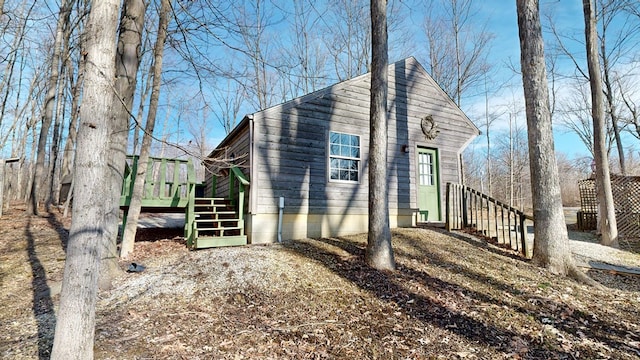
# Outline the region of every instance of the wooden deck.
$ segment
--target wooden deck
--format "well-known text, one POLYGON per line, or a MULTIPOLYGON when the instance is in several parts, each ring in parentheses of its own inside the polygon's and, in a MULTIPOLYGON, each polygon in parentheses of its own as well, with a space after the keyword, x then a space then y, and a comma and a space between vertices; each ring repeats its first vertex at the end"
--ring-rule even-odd
MULTIPOLYGON (((190 249, 223 246, 243 245, 247 243, 247 238, 244 232, 244 189, 249 183, 239 170, 231 168, 230 174, 235 178, 239 188, 237 201, 223 198, 210 198, 196 197, 196 187, 201 185, 196 182, 195 168, 191 160, 150 157, 148 163, 144 186, 141 212, 169 213, 184 212, 185 216, 184 236, 190 249)), ((138 156, 128 156, 120 203, 120 207, 125 211, 124 222, 130 205, 138 164, 138 156)))

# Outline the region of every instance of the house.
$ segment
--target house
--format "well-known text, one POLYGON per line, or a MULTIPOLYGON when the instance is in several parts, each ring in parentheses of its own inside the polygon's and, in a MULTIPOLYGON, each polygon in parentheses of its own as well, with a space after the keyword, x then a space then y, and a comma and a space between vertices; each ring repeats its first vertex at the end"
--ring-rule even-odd
MULTIPOLYGON (((215 158, 224 158, 241 169, 249 182, 245 203, 244 228, 250 243, 268 243, 277 241, 279 231, 282 239, 337 236, 368 231, 368 171, 370 74, 366 74, 246 116, 210 154, 215 158)), ((445 183, 461 181, 461 152, 480 133, 478 129, 437 84, 415 58, 411 57, 389 65, 388 114, 388 176, 390 219, 390 227, 408 227, 420 222, 443 222, 445 183)), ((206 194, 225 194, 235 185, 230 172, 219 164, 209 165, 206 194)))

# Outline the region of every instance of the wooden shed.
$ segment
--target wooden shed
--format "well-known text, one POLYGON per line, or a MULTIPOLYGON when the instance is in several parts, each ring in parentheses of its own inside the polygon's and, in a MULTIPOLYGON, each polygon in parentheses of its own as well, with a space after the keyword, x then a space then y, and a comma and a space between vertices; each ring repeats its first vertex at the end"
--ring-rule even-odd
MULTIPOLYGON (((365 74, 247 116, 237 126, 211 153, 211 157, 228 159, 222 166, 220 162, 208 166, 206 195, 235 194, 233 179, 224 168, 233 164, 241 169, 250 183, 245 201, 245 230, 250 243, 267 243, 277 241, 279 232, 282 239, 337 236, 368 231, 368 167, 370 74, 365 74)), ((460 155, 467 145, 480 133, 478 129, 437 84, 415 58, 411 57, 389 65, 388 128, 388 174, 390 221, 391 227, 408 227, 420 222, 443 222, 445 183, 461 181, 460 155)))

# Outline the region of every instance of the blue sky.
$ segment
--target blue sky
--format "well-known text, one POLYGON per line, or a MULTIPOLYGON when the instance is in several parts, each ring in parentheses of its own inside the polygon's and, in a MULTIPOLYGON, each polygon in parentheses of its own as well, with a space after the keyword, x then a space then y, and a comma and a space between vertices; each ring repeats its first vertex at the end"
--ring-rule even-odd
MULTIPOLYGON (((488 29, 496 36, 491 51, 491 59, 495 61, 498 68, 504 78, 515 75, 509 68, 510 64, 519 67, 519 56, 520 56, 516 9, 516 1, 500 0, 488 0, 482 2, 481 13, 487 20, 488 29)), ((584 40, 584 21, 581 1, 542 0, 540 7, 544 25, 546 21, 545 15, 549 14, 555 19, 557 28, 561 31, 575 35, 575 39, 584 40)), ((554 126, 556 152, 561 152, 572 158, 590 156, 586 147, 577 135, 555 121, 554 126)), ((519 77, 516 81, 517 85, 504 91, 496 93, 490 102, 496 104, 511 100, 515 94, 522 97, 522 90, 519 77)), ((568 42, 569 49, 578 54, 577 58, 586 62, 584 58, 584 45, 576 42, 568 42)), ((636 148, 637 140, 627 134, 623 136, 623 143, 625 147, 636 148)), ((546 50, 548 53, 551 47, 549 42, 553 40, 550 34, 544 33, 546 50)), ((566 60, 559 65, 569 71, 573 71, 573 64, 566 60)), ((468 112, 468 108, 479 107, 484 109, 484 99, 480 99, 480 103, 464 109, 468 112)), ((563 97, 563 86, 559 86, 559 96, 563 97)), ((500 125, 495 127, 505 126, 504 122, 500 125)))
MULTIPOLYGON (((491 51, 491 58, 498 61, 497 67, 502 69, 505 78, 515 76, 516 86, 506 91, 496 94, 491 102, 498 103, 512 100, 514 96, 522 96, 522 90, 518 75, 514 75, 509 66, 514 65, 519 69, 520 54, 516 7, 516 1, 500 0, 487 0, 481 10, 488 20, 488 29, 495 34, 494 44, 491 51)), ((562 2, 555 0, 543 1, 541 5, 541 12, 552 11, 559 24, 562 28, 583 28, 584 21, 582 15, 582 5, 579 0, 562 2)), ((580 157, 588 155, 588 150, 576 134, 567 131, 555 123, 554 127, 556 151, 564 153, 570 157, 580 157)), ((496 127, 507 126, 503 121, 503 125, 497 124, 496 127)), ((521 104, 523 112, 525 106, 521 104)), ((575 49, 581 52, 582 49, 575 49)), ((484 107, 484 103, 479 106, 484 107)))
MULTIPOLYGON (((512 69, 519 69, 519 41, 515 0, 475 0, 478 12, 473 17, 474 26, 486 25, 488 30, 495 36, 490 49, 489 61, 495 68, 498 85, 493 85, 495 90, 490 99, 490 111, 497 111, 506 107, 517 108, 517 121, 524 127, 526 123, 520 78, 512 69)), ((390 61, 395 61, 410 55, 414 56, 426 67, 425 57, 426 52, 423 27, 425 10, 424 0, 394 0, 395 5, 404 6, 407 16, 400 19, 403 31, 411 35, 413 43, 405 47, 401 53, 390 52, 390 61)), ((581 34, 584 24, 581 1, 577 0, 542 0, 541 12, 552 14, 561 30, 575 33, 578 39, 585 37, 581 34)), ((588 151, 577 135, 568 132, 560 124, 555 124, 556 150, 564 153, 572 158, 588 156, 588 151)), ((484 133, 483 124, 485 97, 463 99, 462 108, 484 133)), ((286 17, 280 16, 274 27, 277 38, 287 38, 290 32, 286 17)), ((214 129, 209 140, 214 147, 224 136, 224 132, 213 116, 210 116, 210 123, 214 129)), ((491 133, 495 135, 507 130, 509 117, 506 113, 492 125, 491 133)), ((239 116, 257 111, 256 105, 245 104, 240 112, 239 116)), ((486 140, 480 137, 474 146, 482 152, 486 140)), ((580 53, 584 52, 583 46, 577 42, 569 45, 580 53)), ((268 43, 270 48, 281 46, 285 40, 275 39, 274 43, 268 43)), ((328 79, 324 87, 338 81, 337 79, 328 79)), ((390 48, 393 48, 394 34, 390 33, 390 48)), ((315 2, 319 8, 326 2, 315 2)), ((291 4, 285 1, 280 4, 291 4)), ((221 50, 226 54, 229 50, 221 50)), ((182 133, 187 134, 183 128, 182 133)), ((632 142, 627 142, 627 147, 632 142)))
MULTIPOLYGON (((495 37, 491 45, 489 61, 495 65, 498 76, 503 82, 492 95, 490 101, 491 109, 502 107, 520 98, 520 112, 519 121, 524 122, 524 107, 521 102, 522 98, 522 87, 519 81, 519 75, 515 74, 510 67, 519 68, 519 44, 515 0, 474 0, 479 10, 472 20, 478 25, 486 24, 495 37)), ((164 99, 158 116, 156 134, 160 137, 162 133, 162 126, 166 121, 170 127, 168 140, 174 142, 189 141, 189 131, 187 125, 189 118, 204 119, 209 134, 208 145, 215 146, 225 135, 214 114, 216 108, 183 111, 189 101, 196 102, 200 100, 192 98, 195 81, 194 77, 186 78, 180 74, 176 76, 176 67, 168 57, 165 61, 168 70, 165 79, 183 84, 173 87, 168 87, 163 94, 164 99)), ((403 30, 413 36, 413 43, 405 48, 402 54, 390 54, 390 61, 394 61, 406 56, 413 55, 426 66, 423 28, 425 5, 423 0, 392 0, 391 2, 405 7, 407 17, 401 18, 403 30)), ((578 38, 583 37, 580 33, 583 27, 582 6, 580 0, 542 0, 541 9, 543 13, 551 13, 557 21, 558 27, 574 31, 578 38)), ((587 150, 575 134, 568 134, 560 125, 555 125, 556 135, 556 149, 572 157, 587 156, 587 150)), ((482 118, 484 110, 484 98, 463 99, 463 110, 482 127, 482 118)), ((288 34, 287 16, 280 16, 276 25, 277 29, 275 37, 286 38, 288 34)), ((209 39, 207 45, 218 55, 231 53, 230 49, 224 49, 216 39, 209 39)), ((492 133, 496 133, 507 128, 508 116, 505 115, 492 126, 492 133)), ((258 110, 255 106, 247 104, 242 109, 238 117, 258 110)), ((264 2, 270 4, 291 4, 286 0, 271 0, 264 2)), ((276 38, 271 47, 281 46, 283 42, 276 38)), ((480 139, 475 146, 481 149, 486 140, 480 139)), ((572 44, 579 53, 583 51, 579 44, 572 44)), ((329 85, 338 80, 330 78, 324 86, 329 85)), ((634 145, 637 140, 627 141, 626 146, 634 145)), ((319 7, 327 1, 316 1, 319 7)), ((25 80, 23 86, 29 86, 25 80)))

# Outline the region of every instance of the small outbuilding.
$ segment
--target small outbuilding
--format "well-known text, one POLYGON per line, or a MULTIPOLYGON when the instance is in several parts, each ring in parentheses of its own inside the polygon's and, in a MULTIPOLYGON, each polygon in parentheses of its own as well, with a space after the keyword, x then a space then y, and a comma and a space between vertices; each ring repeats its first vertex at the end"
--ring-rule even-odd
MULTIPOLYGON (((241 188, 248 195, 239 197, 244 203, 244 229, 250 243, 268 243, 277 241, 279 233, 282 239, 337 236, 368 231, 368 175, 370 74, 366 74, 246 116, 211 153, 212 158, 225 160, 209 163, 205 182, 207 195, 238 194, 234 188, 237 184, 228 168, 234 166, 241 170, 250 184, 241 188)), ((415 58, 411 57, 389 65, 388 112, 388 174, 390 227, 410 227, 419 222, 443 222, 446 182, 462 182, 461 154, 468 144, 479 134, 479 130, 437 84, 415 58)))

